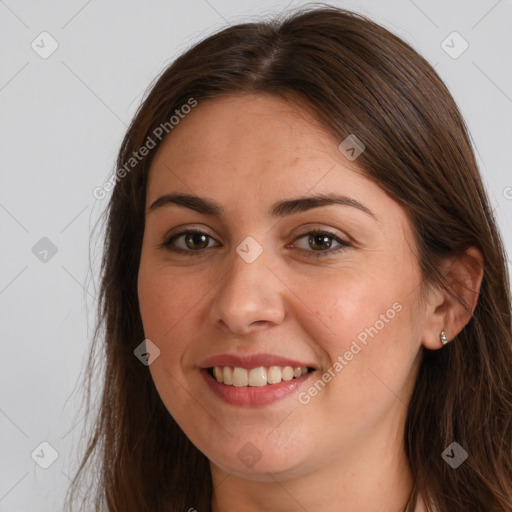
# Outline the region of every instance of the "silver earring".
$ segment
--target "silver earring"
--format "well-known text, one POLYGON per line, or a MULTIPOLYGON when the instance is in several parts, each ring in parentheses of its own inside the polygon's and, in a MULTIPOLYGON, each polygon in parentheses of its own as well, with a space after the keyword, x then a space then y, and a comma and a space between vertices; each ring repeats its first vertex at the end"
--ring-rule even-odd
POLYGON ((441 342, 442 346, 446 345, 448 342, 446 335, 444 331, 445 330, 441 331, 441 342))

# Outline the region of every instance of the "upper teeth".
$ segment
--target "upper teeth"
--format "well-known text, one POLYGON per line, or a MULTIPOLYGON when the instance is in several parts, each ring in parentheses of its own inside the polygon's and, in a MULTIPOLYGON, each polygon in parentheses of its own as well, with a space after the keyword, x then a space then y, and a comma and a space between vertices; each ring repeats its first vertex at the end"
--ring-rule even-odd
POLYGON ((238 367, 223 367, 215 366, 213 369, 214 376, 218 382, 237 387, 251 386, 255 387, 264 386, 268 384, 276 384, 282 381, 289 381, 307 373, 307 367, 294 367, 288 366, 282 367, 276 366, 247 369, 238 367))

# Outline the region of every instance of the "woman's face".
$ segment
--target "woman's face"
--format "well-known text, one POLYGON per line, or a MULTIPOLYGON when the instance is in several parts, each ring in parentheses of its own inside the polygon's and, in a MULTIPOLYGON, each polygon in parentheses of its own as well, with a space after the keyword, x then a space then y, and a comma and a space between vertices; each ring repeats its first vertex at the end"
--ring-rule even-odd
POLYGON ((298 106, 270 96, 240 95, 200 103, 179 123, 158 150, 151 167, 147 191, 147 213, 138 282, 140 309, 146 337, 161 350, 148 369, 167 409, 193 443, 211 460, 213 469, 257 480, 270 479, 269 473, 284 479, 325 469, 343 460, 355 463, 366 456, 379 457, 384 451, 401 444, 406 408, 417 371, 419 349, 427 322, 427 308, 420 299, 420 275, 411 228, 403 209, 380 188, 357 170, 356 163, 338 148, 341 142, 327 133, 298 106))

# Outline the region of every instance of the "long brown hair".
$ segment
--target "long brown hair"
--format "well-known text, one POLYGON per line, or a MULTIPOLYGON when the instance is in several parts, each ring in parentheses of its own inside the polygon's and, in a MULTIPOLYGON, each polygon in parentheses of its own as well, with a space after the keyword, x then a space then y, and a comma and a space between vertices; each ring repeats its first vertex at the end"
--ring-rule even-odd
POLYGON ((95 424, 67 502, 73 502, 89 469, 96 477, 91 488, 94 492, 96 510, 143 512, 210 510, 212 487, 208 460, 190 442, 163 405, 147 369, 132 353, 144 338, 137 297, 137 278, 144 227, 146 184, 149 167, 160 142, 154 131, 165 122, 171 137, 170 117, 192 99, 199 102, 234 93, 261 93, 301 99, 325 127, 341 141, 353 133, 367 145, 357 162, 364 172, 406 209, 416 236, 419 263, 425 283, 445 286, 439 268, 444 257, 462 255, 469 246, 479 248, 484 258, 484 273, 478 303, 470 321, 454 340, 439 351, 422 349, 422 360, 406 420, 404 442, 415 482, 414 499, 419 492, 442 512, 511 512, 512 504, 512 372, 511 302, 504 249, 478 170, 465 124, 449 91, 427 61, 398 37, 361 15, 325 5, 303 8, 281 20, 232 26, 204 39, 173 62, 154 84, 129 127, 119 151, 114 188, 106 213, 106 230, 99 299, 99 320, 89 361, 88 386, 96 379, 95 361, 104 360, 103 390, 95 424), (441 452, 456 440, 470 455, 455 471, 441 458, 441 452), (127 162, 150 138, 157 144, 145 157, 127 167, 127 162))

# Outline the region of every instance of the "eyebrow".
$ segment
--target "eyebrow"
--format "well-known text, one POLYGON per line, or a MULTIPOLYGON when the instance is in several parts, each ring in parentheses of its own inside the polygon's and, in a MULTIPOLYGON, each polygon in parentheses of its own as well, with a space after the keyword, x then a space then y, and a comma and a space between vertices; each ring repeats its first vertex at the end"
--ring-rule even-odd
MULTIPOLYGON (((378 221, 377 216, 368 208, 358 201, 347 196, 332 193, 330 194, 318 194, 310 196, 284 200, 277 202, 271 207, 270 214, 273 217, 284 217, 292 214, 306 211, 315 208, 331 205, 339 205, 353 207, 367 214, 378 221)), ((156 199, 148 208, 147 213, 172 204, 191 209, 203 214, 222 217, 224 211, 223 207, 212 200, 189 194, 172 193, 174 194, 166 194, 156 199)))

